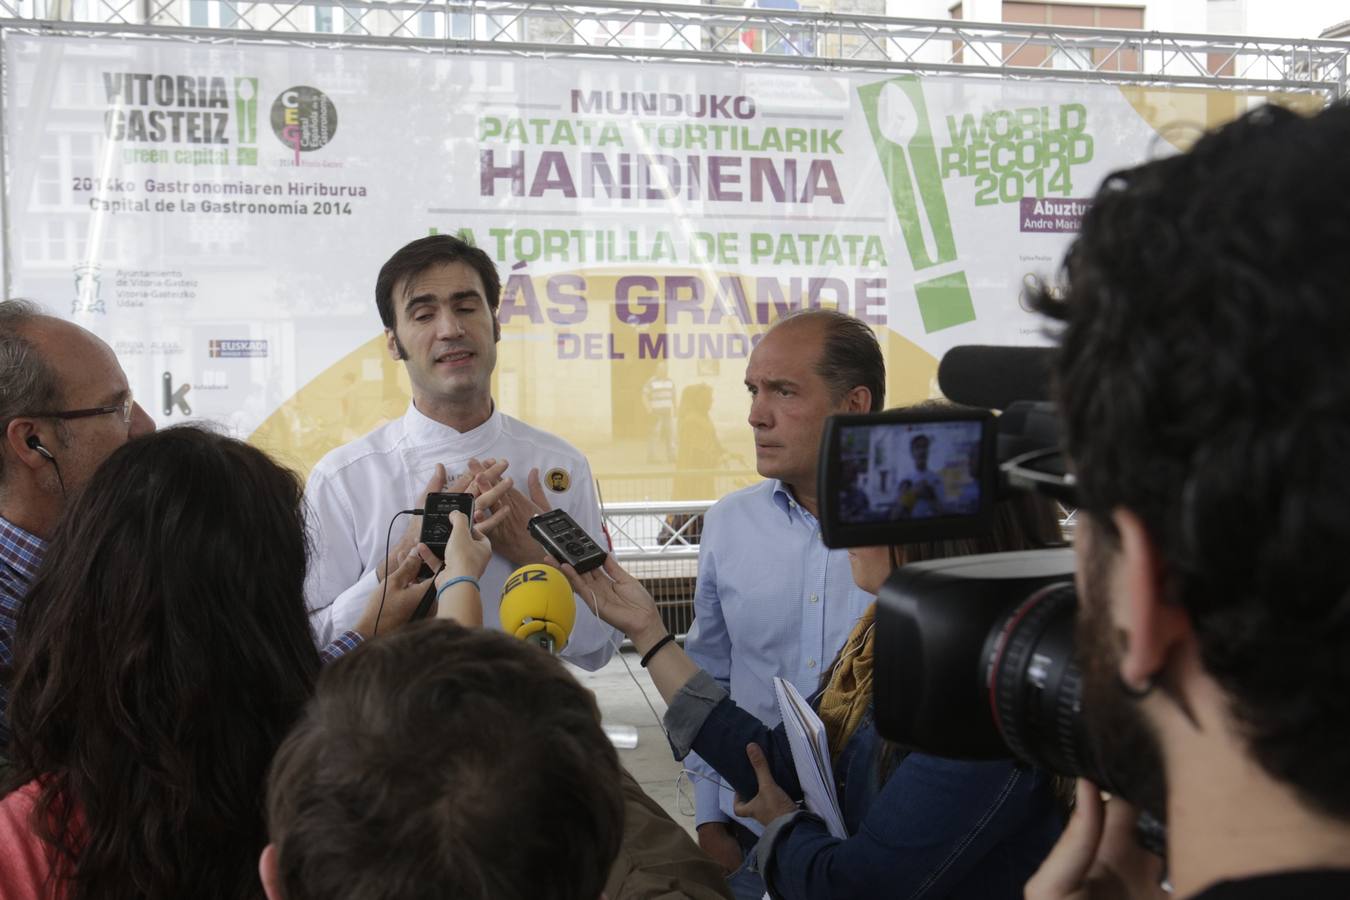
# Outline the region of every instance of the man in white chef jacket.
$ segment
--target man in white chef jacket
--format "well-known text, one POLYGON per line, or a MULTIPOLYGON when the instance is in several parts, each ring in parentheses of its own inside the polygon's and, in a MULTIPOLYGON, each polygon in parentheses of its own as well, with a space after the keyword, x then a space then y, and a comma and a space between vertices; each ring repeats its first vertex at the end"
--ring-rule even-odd
MULTIPOLYGON (((328 453, 314 466, 306 490, 314 547, 305 593, 320 644, 358 618, 363 602, 384 575, 386 535, 392 518, 401 510, 421 507, 428 491, 483 490, 491 509, 481 509, 477 527, 489 535, 495 553, 480 582, 485 625, 499 627, 498 609, 501 590, 509 574, 519 566, 544 560, 544 549, 528 535, 525 524, 538 510, 530 492, 567 511, 601 546, 607 546, 588 462, 582 453, 563 440, 504 414, 495 405, 489 388, 501 329, 496 317, 500 298, 500 280, 492 260, 481 250, 451 235, 432 235, 400 248, 383 266, 376 281, 376 300, 392 357, 405 362, 414 397, 404 416, 328 453), (490 467, 479 484, 471 484, 474 471, 490 467), (489 488, 506 465, 500 488, 489 488)), ((598 669, 612 657, 614 631, 597 620, 584 602, 577 602, 576 623, 562 657, 584 669, 598 669)), ((388 559, 401 559, 417 542, 421 520, 408 515, 395 524, 388 559)))

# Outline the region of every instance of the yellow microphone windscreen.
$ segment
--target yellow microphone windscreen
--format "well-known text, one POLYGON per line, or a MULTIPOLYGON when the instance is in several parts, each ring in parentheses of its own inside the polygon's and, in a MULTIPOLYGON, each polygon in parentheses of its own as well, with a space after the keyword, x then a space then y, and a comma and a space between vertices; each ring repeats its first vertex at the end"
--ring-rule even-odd
POLYGON ((575 601, 571 587, 563 573, 554 567, 542 564, 531 564, 519 568, 509 576, 503 589, 499 613, 503 630, 525 641, 540 644, 556 654, 565 647, 576 618, 575 601))

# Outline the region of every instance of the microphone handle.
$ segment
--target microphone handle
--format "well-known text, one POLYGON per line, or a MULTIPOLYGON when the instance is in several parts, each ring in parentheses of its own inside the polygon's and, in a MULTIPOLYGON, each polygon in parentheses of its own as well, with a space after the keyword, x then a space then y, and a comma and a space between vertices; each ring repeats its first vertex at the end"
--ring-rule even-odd
POLYGON ((533 644, 539 647, 547 652, 551 655, 557 655, 558 650, 554 638, 545 631, 540 631, 524 639, 526 643, 533 644))

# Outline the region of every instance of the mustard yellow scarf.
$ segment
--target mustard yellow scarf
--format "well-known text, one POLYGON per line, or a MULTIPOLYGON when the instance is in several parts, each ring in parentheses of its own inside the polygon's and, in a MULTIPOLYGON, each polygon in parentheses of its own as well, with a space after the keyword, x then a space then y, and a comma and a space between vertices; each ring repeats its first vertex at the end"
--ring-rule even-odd
POLYGON ((836 759, 859 726, 872 698, 874 629, 876 606, 874 602, 855 625, 835 665, 827 686, 820 696, 818 713, 827 731, 832 759, 836 759))

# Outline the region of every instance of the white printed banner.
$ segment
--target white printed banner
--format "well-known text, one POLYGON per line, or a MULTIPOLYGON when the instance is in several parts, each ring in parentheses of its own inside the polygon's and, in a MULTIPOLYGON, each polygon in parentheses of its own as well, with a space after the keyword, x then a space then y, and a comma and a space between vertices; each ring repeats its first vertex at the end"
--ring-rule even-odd
POLYGON ((408 397, 406 378, 387 355, 372 292, 377 270, 399 245, 433 231, 465 234, 494 257, 503 276, 502 337, 494 389, 502 409, 563 435, 587 452, 611 499, 709 499, 750 474, 742 375, 757 336, 784 311, 805 305, 836 306, 873 323, 887 352, 889 405, 928 397, 938 357, 956 343, 1038 343, 1042 325, 1021 304, 1026 277, 1052 274, 1100 178, 1170 148, 1167 137, 1227 119, 1265 98, 1235 93, 776 69, 545 60, 10 36, 5 39, 9 294, 36 299, 101 335, 115 348, 144 407, 162 424, 196 416, 218 420, 305 470, 325 451, 402 412, 408 397), (674 397, 669 409, 650 404, 653 382, 674 397))

